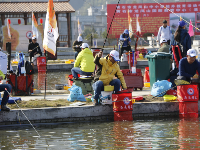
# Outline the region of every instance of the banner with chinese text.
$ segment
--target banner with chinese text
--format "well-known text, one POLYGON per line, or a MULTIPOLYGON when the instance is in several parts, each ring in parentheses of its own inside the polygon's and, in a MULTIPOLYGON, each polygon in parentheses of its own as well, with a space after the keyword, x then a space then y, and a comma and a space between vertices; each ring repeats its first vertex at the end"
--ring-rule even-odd
MULTIPOLYGON (((198 2, 186 2, 164 3, 160 3, 169 9, 164 8, 160 5, 156 3, 152 3, 130 4, 119 4, 109 33, 118 37, 123 33, 124 29, 128 29, 129 28, 128 19, 128 9, 132 20, 132 29, 135 34, 136 31, 136 18, 138 15, 141 28, 141 34, 148 33, 153 33, 156 37, 158 32, 159 28, 163 24, 163 20, 167 20, 173 34, 175 32, 178 26, 179 16, 188 21, 188 22, 192 21, 192 24, 199 28, 200 28, 200 4, 199 0, 198 2), (175 13, 179 15, 177 17, 175 14, 171 13, 168 9, 175 13)), ((108 4, 107 7, 107 29, 109 29, 110 24, 112 20, 116 7, 116 4, 108 4)), ((200 35, 200 31, 196 30, 195 31, 195 35, 200 35)), ((189 28, 189 24, 187 24, 187 28, 189 28)))

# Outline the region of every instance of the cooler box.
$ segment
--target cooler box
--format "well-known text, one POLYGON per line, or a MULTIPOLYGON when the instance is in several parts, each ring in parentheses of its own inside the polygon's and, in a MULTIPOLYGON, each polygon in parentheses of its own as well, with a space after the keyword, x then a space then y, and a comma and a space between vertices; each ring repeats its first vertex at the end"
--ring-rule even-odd
POLYGON ((179 102, 179 117, 182 118, 198 118, 198 101, 196 102, 179 102))
POLYGON ((132 111, 123 111, 121 112, 114 112, 114 121, 132 121, 133 119, 132 115, 132 111))
POLYGON ((132 112, 133 108, 132 98, 132 94, 131 92, 129 93, 124 93, 116 94, 112 94, 113 106, 113 111, 129 111, 131 110, 132 112))
POLYGON ((195 85, 192 84, 188 85, 183 85, 177 86, 177 91, 178 101, 180 102, 184 102, 188 101, 186 102, 193 101, 191 102, 197 101, 199 100, 199 96, 198 85, 195 85))
POLYGON ((77 81, 76 79, 74 84, 77 86, 81 87, 83 95, 90 94, 88 93, 93 93, 93 89, 92 86, 93 82, 93 78, 78 78, 77 81))

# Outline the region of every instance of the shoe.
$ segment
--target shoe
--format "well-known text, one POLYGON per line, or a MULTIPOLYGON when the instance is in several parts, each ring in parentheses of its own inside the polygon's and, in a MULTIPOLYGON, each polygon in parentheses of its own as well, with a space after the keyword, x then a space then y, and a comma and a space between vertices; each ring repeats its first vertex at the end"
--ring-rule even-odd
POLYGON ((5 105, 1 105, 1 111, 10 111, 10 108, 5 105))
POLYGON ((93 104, 93 106, 97 106, 98 104, 97 100, 94 99, 93 104))

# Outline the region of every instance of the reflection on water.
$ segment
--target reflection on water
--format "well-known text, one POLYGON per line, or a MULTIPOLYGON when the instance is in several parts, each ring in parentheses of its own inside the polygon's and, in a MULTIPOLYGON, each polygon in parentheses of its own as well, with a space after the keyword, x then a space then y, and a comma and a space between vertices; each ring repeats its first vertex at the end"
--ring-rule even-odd
MULTIPOLYGON (((70 73, 71 75, 71 72, 48 72, 47 75, 47 83, 46 81, 47 85, 47 90, 55 90, 55 84, 67 84, 68 82, 68 78, 67 78, 70 73)), ((34 89, 43 90, 44 90, 45 80, 45 73, 41 72, 42 73, 35 73, 34 76, 34 89)))
POLYGON ((104 122, 82 123, 53 124, 43 125, 37 125, 36 128, 42 137, 38 138, 34 130, 28 126, 20 126, 16 129, 12 128, 0 128, 0 148, 5 150, 10 149, 174 149, 200 149, 199 138, 200 133, 199 124, 199 119, 194 120, 174 119, 163 119, 161 120, 141 120, 126 122, 104 122))

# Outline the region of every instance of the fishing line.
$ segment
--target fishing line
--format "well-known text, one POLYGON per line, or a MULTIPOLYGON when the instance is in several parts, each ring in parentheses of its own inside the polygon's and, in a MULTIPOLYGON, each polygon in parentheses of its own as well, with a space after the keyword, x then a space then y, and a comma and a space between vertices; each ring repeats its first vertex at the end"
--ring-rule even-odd
MULTIPOLYGON (((133 32, 131 32, 135 35, 137 36, 135 37, 139 37, 137 38, 141 39, 146 43, 150 46, 154 47, 154 46, 148 43, 147 43, 148 42, 138 36, 135 31, 135 33, 133 32)), ((124 26, 117 21, 115 20, 113 21, 119 24, 119 25, 125 29, 126 29, 125 26, 124 26)), ((107 16, 110 18, 112 17, 107 16)), ((157 50, 157 49, 156 48, 156 50, 157 50)))
POLYGON ((21 111, 22 113, 28 121, 38 135, 40 137, 41 137, 37 130, 35 128, 32 124, 28 118, 19 106, 11 95, 7 90, 5 87, 5 91, 7 91, 7 92, 12 99, 13 99, 15 103, 21 111))
MULTIPOLYGON (((116 12, 117 9, 119 4, 120 0, 119 0, 116 7, 112 20, 110 24, 109 29, 107 32, 107 33, 103 46, 104 49, 105 44, 107 40, 110 29, 112 25, 112 23, 114 19, 116 12)), ((84 1, 89 4, 90 4, 90 6, 92 5, 88 2, 86 2, 86 0, 84 1)), ((97 7, 92 6, 95 8, 97 7)), ((103 49, 101 50, 103 51, 103 49)))
MULTIPOLYGON (((172 11, 164 6, 164 5, 161 4, 155 0, 152 1, 154 1, 160 5, 162 7, 166 9, 172 13, 180 18, 181 17, 182 19, 183 20, 189 24, 191 23, 184 19, 183 18, 172 11)), ((200 31, 200 29, 195 26, 192 24, 191 24, 194 28, 200 31)), ((185 3, 186 3, 186 2, 185 1, 185 3)))

